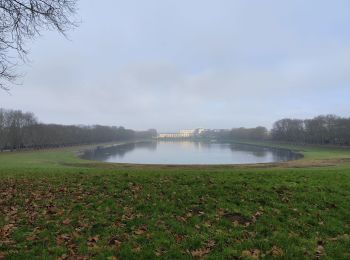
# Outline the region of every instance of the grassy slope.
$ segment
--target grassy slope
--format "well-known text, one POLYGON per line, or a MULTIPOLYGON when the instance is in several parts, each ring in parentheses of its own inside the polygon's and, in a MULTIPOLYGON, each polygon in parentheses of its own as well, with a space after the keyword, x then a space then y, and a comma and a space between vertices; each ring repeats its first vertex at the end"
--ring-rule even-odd
POLYGON ((123 259, 153 258, 157 256, 170 259, 199 257, 222 258, 276 257, 294 259, 319 257, 327 259, 350 259, 350 167, 349 163, 350 151, 345 149, 310 147, 291 147, 304 153, 306 158, 296 162, 277 165, 242 166, 238 167, 226 166, 190 167, 114 165, 83 161, 74 156, 75 148, 48 151, 0 154, 0 257, 29 259, 34 257, 51 258, 74 256, 103 259, 117 257, 123 259))

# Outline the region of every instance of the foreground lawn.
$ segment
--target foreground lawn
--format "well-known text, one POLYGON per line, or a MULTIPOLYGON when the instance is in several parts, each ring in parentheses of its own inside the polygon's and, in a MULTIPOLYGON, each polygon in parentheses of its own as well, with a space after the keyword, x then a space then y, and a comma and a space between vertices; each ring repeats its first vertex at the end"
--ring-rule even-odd
POLYGON ((298 162, 277 165, 188 167, 115 165, 83 161, 73 156, 76 150, 72 148, 59 150, 5 154, 0 154, 0 259, 29 259, 37 257, 48 259, 92 259, 150 259, 158 257, 172 259, 186 258, 233 259, 265 258, 302 259, 350 259, 350 168, 349 164, 350 152, 345 149, 327 149, 311 147, 296 148, 307 156, 298 162))

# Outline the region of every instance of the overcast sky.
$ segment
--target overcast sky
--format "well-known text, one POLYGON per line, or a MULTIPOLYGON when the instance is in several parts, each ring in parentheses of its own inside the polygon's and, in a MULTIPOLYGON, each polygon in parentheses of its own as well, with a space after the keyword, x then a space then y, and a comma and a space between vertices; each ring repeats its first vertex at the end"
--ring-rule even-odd
POLYGON ((32 111, 44 123, 122 125, 129 128, 140 129, 156 128, 160 131, 173 131, 183 128, 229 128, 243 126, 249 127, 259 125, 270 127, 275 120, 286 117, 308 118, 320 114, 336 114, 350 117, 350 0, 263 0, 147 0, 104 0, 96 1, 80 0, 77 19, 81 21, 79 28, 69 32, 69 40, 54 32, 47 32, 34 42, 29 43, 31 63, 20 67, 24 74, 21 86, 13 86, 10 95, 0 90, 0 107, 32 111))

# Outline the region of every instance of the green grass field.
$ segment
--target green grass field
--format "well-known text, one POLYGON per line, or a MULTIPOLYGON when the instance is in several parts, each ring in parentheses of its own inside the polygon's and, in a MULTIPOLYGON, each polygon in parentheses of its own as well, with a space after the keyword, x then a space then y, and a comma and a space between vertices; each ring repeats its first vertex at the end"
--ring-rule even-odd
POLYGON ((203 258, 214 259, 258 259, 262 258, 299 259, 350 259, 350 150, 343 148, 302 147, 282 145, 304 153, 305 158, 297 161, 277 164, 238 166, 140 166, 108 164, 85 161, 74 156, 78 148, 71 148, 30 152, 0 154, 0 258, 11 259, 151 259, 156 258, 179 259, 203 258))

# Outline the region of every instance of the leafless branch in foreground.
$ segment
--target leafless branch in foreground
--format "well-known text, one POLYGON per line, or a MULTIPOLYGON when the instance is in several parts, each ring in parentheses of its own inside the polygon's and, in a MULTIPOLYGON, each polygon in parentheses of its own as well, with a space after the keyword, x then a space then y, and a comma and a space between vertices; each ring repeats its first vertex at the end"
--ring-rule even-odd
POLYGON ((67 30, 71 29, 77 25, 72 18, 76 11, 76 4, 77 0, 0 0, 0 89, 7 90, 9 89, 8 85, 19 77, 15 70, 18 59, 25 61, 28 50, 25 45, 27 41, 35 39, 39 35, 41 30, 55 30, 66 36, 67 30))

